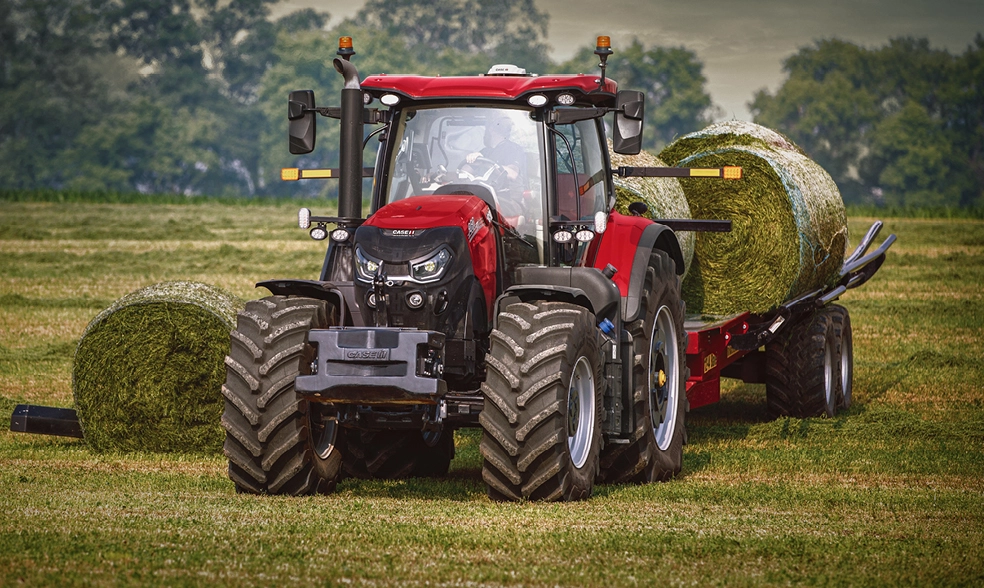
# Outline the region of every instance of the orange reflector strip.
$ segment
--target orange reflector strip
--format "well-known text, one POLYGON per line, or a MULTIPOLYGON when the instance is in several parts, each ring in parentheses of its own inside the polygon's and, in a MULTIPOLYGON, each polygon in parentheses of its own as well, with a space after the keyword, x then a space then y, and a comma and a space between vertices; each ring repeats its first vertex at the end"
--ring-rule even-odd
POLYGON ((310 169, 308 170, 301 170, 301 179, 315 179, 332 178, 332 169, 310 169))
POLYGON ((281 173, 281 179, 284 181, 295 181, 299 179, 299 168, 282 168, 281 173))
POLYGON ((723 174, 724 179, 742 179, 742 168, 739 166, 725 166, 723 169, 723 174))
POLYGON ((721 177, 721 168, 690 168, 690 177, 721 177))

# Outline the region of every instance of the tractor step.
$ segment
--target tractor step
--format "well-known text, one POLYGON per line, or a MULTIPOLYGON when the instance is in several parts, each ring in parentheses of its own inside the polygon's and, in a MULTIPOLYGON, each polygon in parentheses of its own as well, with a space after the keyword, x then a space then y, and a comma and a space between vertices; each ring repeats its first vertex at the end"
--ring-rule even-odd
POLYGON ((83 439, 83 435, 77 413, 75 409, 22 404, 16 406, 11 417, 10 431, 38 434, 70 437, 83 439))

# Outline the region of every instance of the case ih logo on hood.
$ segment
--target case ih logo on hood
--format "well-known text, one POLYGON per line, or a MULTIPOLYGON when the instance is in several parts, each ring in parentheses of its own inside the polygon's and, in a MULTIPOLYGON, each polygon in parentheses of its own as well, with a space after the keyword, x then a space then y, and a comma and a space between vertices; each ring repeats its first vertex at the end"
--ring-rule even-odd
POLYGON ((385 232, 391 236, 402 237, 413 237, 417 231, 413 229, 393 229, 385 232))

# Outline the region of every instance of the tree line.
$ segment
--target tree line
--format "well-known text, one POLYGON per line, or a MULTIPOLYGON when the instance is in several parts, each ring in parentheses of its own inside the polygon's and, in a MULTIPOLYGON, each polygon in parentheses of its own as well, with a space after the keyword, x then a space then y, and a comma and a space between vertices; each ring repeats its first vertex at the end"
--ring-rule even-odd
POLYGON ((927 39, 898 38, 879 48, 865 48, 838 39, 823 40, 803 48, 784 62, 785 82, 774 94, 764 91, 757 92, 750 104, 755 121, 785 133, 831 174, 848 202, 897 206, 984 206, 984 37, 980 33, 961 55, 931 48, 927 39))
MULTIPOLYGON (((369 0, 354 18, 334 23, 327 12, 305 9, 271 19, 278 0, 0 0, 0 188, 223 195, 278 195, 334 191, 334 183, 280 183, 281 166, 330 166, 337 163, 337 124, 322 118, 316 152, 299 159, 286 151, 286 95, 292 89, 315 89, 319 105, 336 104, 341 81, 331 66, 339 35, 353 36, 361 73, 477 74, 496 63, 513 63, 537 73, 597 72, 593 38, 568 62, 552 62, 545 40, 549 17, 530 0, 369 0)), ((976 204, 982 199, 981 38, 961 56, 930 49, 925 41, 899 40, 882 49, 869 50, 838 41, 824 41, 800 51, 784 64, 789 80, 774 94, 759 92, 751 104, 756 121, 786 133, 831 172, 849 199, 896 204, 976 204)), ((608 72, 624 88, 641 89, 647 94, 646 148, 657 152, 675 137, 707 126, 718 113, 707 91, 703 65, 692 50, 617 39, 608 72)))

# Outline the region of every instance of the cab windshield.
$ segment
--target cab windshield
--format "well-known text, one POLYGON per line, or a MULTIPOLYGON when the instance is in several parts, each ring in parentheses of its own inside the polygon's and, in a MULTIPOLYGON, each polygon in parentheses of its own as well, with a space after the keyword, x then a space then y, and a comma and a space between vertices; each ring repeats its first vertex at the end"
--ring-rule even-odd
POLYGON ((457 105, 403 109, 400 113, 393 130, 394 147, 391 153, 389 183, 384 189, 387 203, 418 195, 472 193, 489 203, 498 213, 501 222, 523 237, 536 253, 536 263, 542 259, 543 211, 542 167, 546 158, 542 154, 542 143, 531 110, 482 106, 457 105))

